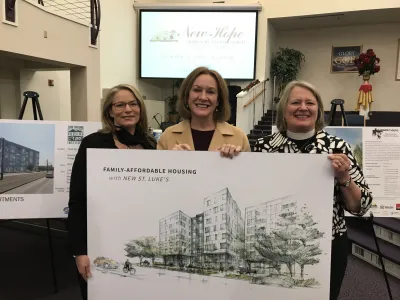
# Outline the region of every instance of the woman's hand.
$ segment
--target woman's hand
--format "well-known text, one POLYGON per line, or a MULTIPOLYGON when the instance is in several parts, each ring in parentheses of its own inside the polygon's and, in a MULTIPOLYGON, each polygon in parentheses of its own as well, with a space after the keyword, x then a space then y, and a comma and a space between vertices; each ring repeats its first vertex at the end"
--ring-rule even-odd
POLYGON ((341 183, 343 183, 347 181, 350 177, 349 172, 351 164, 349 158, 344 154, 332 154, 327 157, 332 161, 332 165, 336 179, 341 183))
POLYGON ((238 155, 242 150, 243 149, 239 146, 232 145, 228 144, 224 144, 223 146, 217 149, 220 153, 222 157, 224 157, 233 158, 233 157, 238 155))
POLYGON ((90 271, 90 261, 88 256, 86 255, 80 255, 76 257, 75 260, 77 267, 78 271, 83 278, 87 281, 92 275, 90 271))
POLYGON ((172 149, 172 150, 185 151, 190 151, 191 149, 189 145, 185 144, 176 144, 172 149))

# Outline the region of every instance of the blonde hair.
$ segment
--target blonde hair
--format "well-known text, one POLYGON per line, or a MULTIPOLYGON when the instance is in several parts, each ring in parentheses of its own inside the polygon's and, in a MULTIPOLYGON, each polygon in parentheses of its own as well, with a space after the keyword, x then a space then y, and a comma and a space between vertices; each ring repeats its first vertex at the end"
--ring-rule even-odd
POLYGON ((148 139, 150 143, 155 145, 155 141, 153 137, 149 133, 148 129, 148 125, 147 110, 142 97, 138 89, 132 85, 126 84, 120 84, 110 89, 110 90, 106 96, 103 104, 102 113, 102 123, 103 127, 101 132, 106 133, 116 133, 116 127, 114 122, 114 118, 110 114, 115 96, 119 91, 124 90, 130 91, 135 97, 139 104, 140 110, 140 116, 139 121, 136 125, 136 130, 141 131, 144 136, 148 139))
POLYGON ((191 72, 183 81, 179 90, 178 95, 177 110, 180 116, 184 119, 191 119, 191 112, 188 106, 188 100, 190 91, 196 79, 201 75, 208 75, 212 76, 215 80, 217 84, 218 99, 219 105, 218 103, 217 109, 214 113, 214 119, 218 121, 229 121, 231 114, 231 109, 229 101, 229 93, 227 85, 225 81, 222 77, 217 71, 209 69, 205 67, 198 67, 191 72))
POLYGON ((276 125, 279 132, 286 132, 287 128, 287 124, 284 115, 285 110, 288 104, 290 95, 293 88, 298 87, 304 88, 310 91, 317 100, 318 110, 318 114, 317 119, 315 123, 315 130, 318 131, 325 127, 324 116, 324 109, 321 96, 315 87, 311 84, 305 81, 293 81, 287 84, 279 101, 277 106, 277 110, 276 125))

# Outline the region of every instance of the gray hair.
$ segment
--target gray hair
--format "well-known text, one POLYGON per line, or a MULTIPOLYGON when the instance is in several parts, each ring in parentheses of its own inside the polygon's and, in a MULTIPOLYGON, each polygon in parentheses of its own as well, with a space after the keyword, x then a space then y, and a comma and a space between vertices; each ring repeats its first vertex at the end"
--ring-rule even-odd
POLYGON ((318 107, 318 114, 317 119, 315 125, 315 130, 318 131, 325 127, 324 116, 324 109, 321 96, 315 87, 311 84, 305 81, 293 81, 288 83, 285 88, 279 101, 277 106, 277 110, 276 125, 279 132, 286 132, 287 128, 286 120, 284 118, 284 113, 288 103, 291 91, 295 87, 300 87, 304 88, 308 90, 313 94, 317 101, 318 107))

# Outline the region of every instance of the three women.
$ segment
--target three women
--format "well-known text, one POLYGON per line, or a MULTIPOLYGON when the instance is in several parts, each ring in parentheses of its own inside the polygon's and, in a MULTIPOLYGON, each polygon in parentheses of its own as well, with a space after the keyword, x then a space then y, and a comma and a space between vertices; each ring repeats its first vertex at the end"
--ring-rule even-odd
MULTIPOLYGON (((204 67, 200 67, 192 71, 183 82, 179 92, 178 103, 178 111, 184 121, 170 127, 162 134, 156 146, 154 140, 147 132, 147 119, 145 106, 140 95, 133 87, 121 85, 111 90, 104 104, 103 111, 104 128, 101 132, 90 135, 83 140, 75 160, 71 177, 69 228, 70 239, 78 270, 85 281, 90 275, 90 264, 86 247, 86 148, 146 149, 200 151, 219 151, 222 156, 231 158, 243 151, 250 152, 248 138, 242 130, 225 122, 230 118, 230 108, 228 98, 228 89, 225 82, 218 72, 204 67)), ((371 207, 372 195, 348 143, 341 139, 331 135, 323 130, 324 126, 323 118, 324 112, 321 96, 311 84, 297 81, 288 84, 278 105, 277 114, 277 125, 279 132, 258 140, 252 151, 259 152, 303 153, 328 153, 335 176, 335 184, 333 200, 331 281, 331 300, 337 299, 347 264, 347 242, 344 209, 355 215, 363 215, 371 207)))

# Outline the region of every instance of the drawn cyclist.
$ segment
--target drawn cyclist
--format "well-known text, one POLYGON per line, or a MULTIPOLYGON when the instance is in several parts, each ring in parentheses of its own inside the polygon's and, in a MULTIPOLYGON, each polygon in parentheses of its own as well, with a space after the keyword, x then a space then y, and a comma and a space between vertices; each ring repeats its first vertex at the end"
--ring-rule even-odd
POLYGON ((131 265, 129 259, 127 259, 124 265, 124 268, 128 269, 129 271, 131 267, 131 265))

